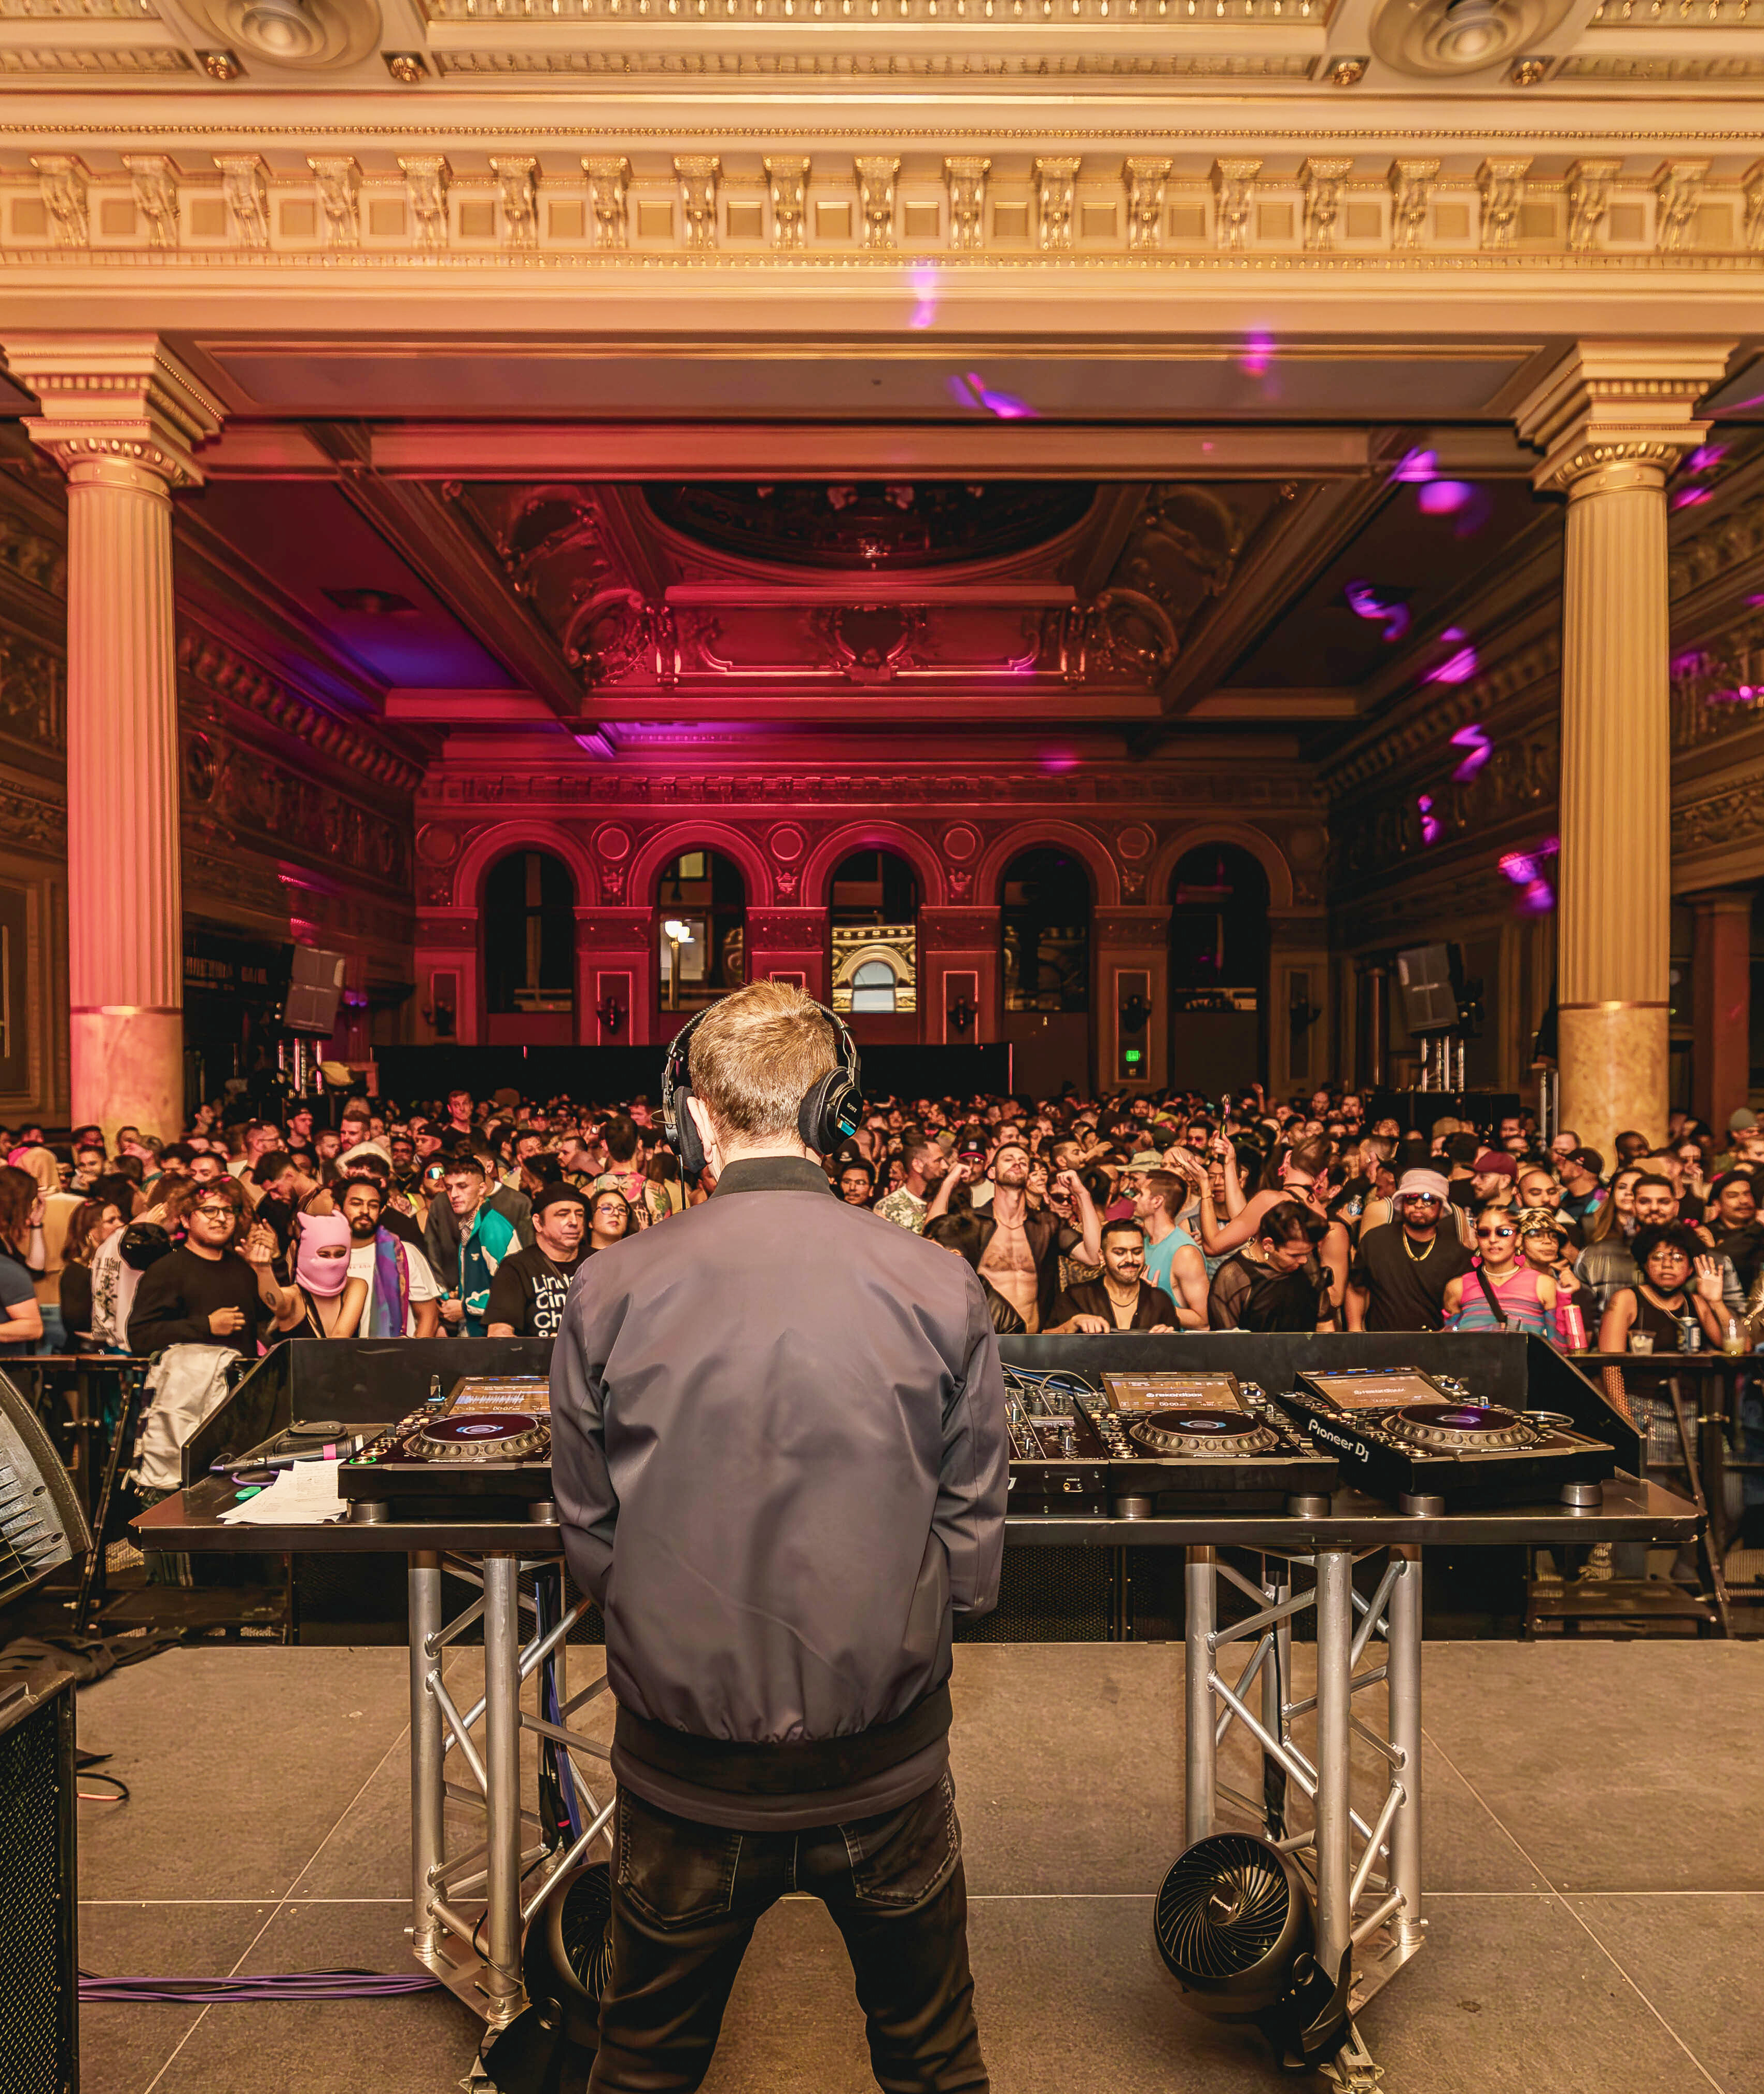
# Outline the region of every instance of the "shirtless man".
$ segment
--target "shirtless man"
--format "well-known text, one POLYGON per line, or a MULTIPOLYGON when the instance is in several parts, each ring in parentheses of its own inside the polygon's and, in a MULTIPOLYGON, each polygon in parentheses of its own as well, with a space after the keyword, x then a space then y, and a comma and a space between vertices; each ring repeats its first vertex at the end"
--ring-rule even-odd
MULTIPOLYGON (((1031 1170, 1030 1153, 1023 1142, 1010 1136, 994 1151, 989 1174, 994 1189, 991 1204, 981 1214, 984 1233, 978 1269, 981 1275, 1019 1311, 1028 1332, 1038 1332, 1058 1289, 1058 1258, 1062 1251, 1071 1252, 1088 1266, 1101 1263, 1100 1220, 1090 1195, 1074 1171, 1062 1170, 1050 1183, 1049 1210, 1037 1214, 1028 1210, 1025 1193, 1031 1170), (1065 1223, 1067 1214, 1075 1216, 1076 1228, 1065 1223)), ((946 1206, 953 1187, 946 1181, 931 1205, 933 1211, 946 1206)), ((967 1179, 970 1167, 959 1162, 949 1179, 967 1179)))

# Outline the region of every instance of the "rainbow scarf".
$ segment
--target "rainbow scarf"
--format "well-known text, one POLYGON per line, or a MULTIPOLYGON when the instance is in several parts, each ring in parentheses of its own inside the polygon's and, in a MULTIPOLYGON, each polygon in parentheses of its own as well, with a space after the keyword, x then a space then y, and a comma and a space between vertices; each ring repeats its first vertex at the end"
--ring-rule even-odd
POLYGON ((402 1240, 382 1227, 375 1238, 375 1263, 367 1335, 378 1339, 406 1335, 409 1308, 409 1265, 402 1240))

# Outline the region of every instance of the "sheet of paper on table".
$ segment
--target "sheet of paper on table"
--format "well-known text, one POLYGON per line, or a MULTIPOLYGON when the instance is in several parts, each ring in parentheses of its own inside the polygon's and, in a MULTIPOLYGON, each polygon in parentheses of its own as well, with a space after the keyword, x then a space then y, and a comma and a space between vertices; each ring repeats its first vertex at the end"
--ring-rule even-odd
POLYGON ((221 1524, 318 1524, 342 1518, 347 1509, 337 1488, 340 1465, 337 1461, 315 1460, 298 1462, 277 1473, 272 1484, 218 1515, 221 1524))

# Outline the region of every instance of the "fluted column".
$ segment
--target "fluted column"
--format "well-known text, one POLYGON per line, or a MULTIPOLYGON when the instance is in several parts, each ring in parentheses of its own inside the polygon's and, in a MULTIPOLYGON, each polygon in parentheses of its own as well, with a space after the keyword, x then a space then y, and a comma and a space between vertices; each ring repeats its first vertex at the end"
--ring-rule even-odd
POLYGON ((1568 496, 1563 578, 1558 975, 1561 1122, 1610 1160, 1615 1133, 1629 1127, 1663 1140, 1667 1108, 1669 920, 1671 891, 1666 479, 1679 454, 1700 442, 1709 425, 1693 419, 1697 402, 1723 376, 1731 345, 1583 344, 1569 354, 1519 411, 1519 434, 1546 452, 1535 484, 1568 496))
POLYGON ((182 930, 178 741, 171 530, 172 490, 199 480, 191 450, 219 428, 221 409, 151 337, 9 337, 5 355, 11 376, 37 394, 42 411, 25 427, 66 471, 68 486, 67 772, 70 1035, 73 1119, 101 1123, 108 1136, 128 1122, 172 1140, 183 1127, 182 930))

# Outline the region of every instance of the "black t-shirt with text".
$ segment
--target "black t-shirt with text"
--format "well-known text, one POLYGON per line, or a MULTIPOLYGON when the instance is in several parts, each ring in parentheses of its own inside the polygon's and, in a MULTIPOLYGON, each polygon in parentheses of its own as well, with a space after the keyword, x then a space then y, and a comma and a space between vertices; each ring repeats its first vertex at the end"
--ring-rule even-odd
POLYGON ((1434 1331, 1443 1327, 1443 1297, 1449 1281, 1471 1270, 1472 1254, 1449 1222, 1442 1223, 1424 1253, 1398 1222, 1372 1227, 1362 1237, 1350 1283, 1368 1292, 1364 1326, 1367 1332, 1434 1331))
POLYGON ((568 1263, 553 1261, 536 1245, 505 1257, 492 1279, 486 1321, 489 1325, 509 1324, 517 1337, 552 1337, 557 1335, 571 1281, 583 1262, 581 1255, 568 1263))

